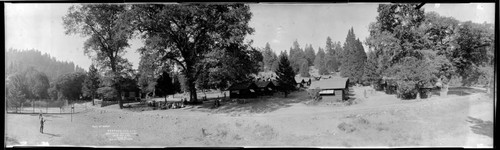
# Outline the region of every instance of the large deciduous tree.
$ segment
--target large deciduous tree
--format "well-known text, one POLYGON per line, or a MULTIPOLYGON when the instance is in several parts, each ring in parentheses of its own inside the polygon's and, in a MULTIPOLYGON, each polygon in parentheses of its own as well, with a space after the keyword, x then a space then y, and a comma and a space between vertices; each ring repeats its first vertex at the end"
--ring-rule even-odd
POLYGON ((48 78, 45 73, 41 72, 38 71, 33 68, 29 68, 29 69, 25 71, 26 81, 27 86, 29 91, 28 98, 32 99, 41 99, 48 98, 48 89, 50 86, 48 78))
POLYGON ((241 53, 248 56, 248 51, 245 50, 244 40, 245 36, 252 33, 253 29, 248 26, 251 16, 250 8, 242 4, 220 5, 205 5, 190 4, 186 5, 134 5, 130 14, 134 18, 133 22, 139 31, 143 33, 142 38, 145 38, 145 48, 160 56, 162 61, 170 60, 174 62, 182 68, 182 73, 188 86, 190 93, 190 101, 198 104, 195 82, 202 72, 205 65, 210 65, 210 63, 203 63, 211 58, 205 54, 215 51, 225 54, 219 57, 232 56, 241 53))
POLYGON ((26 80, 25 76, 20 73, 16 73, 9 75, 6 80, 6 88, 7 106, 10 107, 15 107, 17 112, 17 108, 21 106, 26 100, 26 96, 28 92, 28 88, 26 84, 26 80))
POLYGON ((67 34, 78 34, 85 37, 88 37, 84 44, 84 53, 96 60, 99 65, 111 69, 111 81, 113 81, 111 86, 117 90, 117 96, 120 108, 123 108, 121 93, 118 83, 118 79, 121 71, 119 66, 127 62, 123 57, 124 49, 129 46, 128 41, 132 36, 133 32, 128 15, 125 13, 127 10, 126 5, 102 4, 83 4, 70 7, 67 15, 63 17, 64 25, 67 34))
POLYGON ((70 73, 60 76, 57 80, 55 84, 56 89, 61 95, 62 96, 58 97, 59 99, 78 100, 83 96, 82 91, 83 84, 86 77, 86 74, 82 72, 73 72, 75 73, 70 73))

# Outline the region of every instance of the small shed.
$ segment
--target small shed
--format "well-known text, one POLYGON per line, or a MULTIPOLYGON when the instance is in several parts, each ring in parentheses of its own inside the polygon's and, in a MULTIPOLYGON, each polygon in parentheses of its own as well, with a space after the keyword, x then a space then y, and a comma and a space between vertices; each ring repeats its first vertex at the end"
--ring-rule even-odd
POLYGON ((349 79, 347 78, 330 78, 332 79, 327 79, 316 82, 311 83, 309 90, 311 92, 315 90, 313 89, 319 88, 320 90, 319 94, 322 98, 322 100, 327 101, 340 101, 348 99, 348 95, 347 95, 349 90, 348 87, 349 79))
POLYGON ((135 87, 136 88, 124 89, 122 92, 122 99, 128 101, 139 101, 141 98, 141 90, 139 88, 135 87))
POLYGON ((258 88, 257 93, 259 93, 261 95, 272 95, 276 89, 276 88, 272 82, 270 81, 256 81, 255 84, 256 84, 258 88))
POLYGON ((230 86, 227 90, 231 93, 229 95, 230 97, 231 98, 248 98, 257 96, 258 86, 253 82, 246 82, 242 83, 235 83, 230 86))

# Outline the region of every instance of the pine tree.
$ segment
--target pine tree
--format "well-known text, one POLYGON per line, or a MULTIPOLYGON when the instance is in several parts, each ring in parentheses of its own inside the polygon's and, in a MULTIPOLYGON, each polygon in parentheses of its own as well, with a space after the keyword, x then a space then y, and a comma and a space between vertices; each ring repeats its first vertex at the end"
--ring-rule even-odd
POLYGON ((290 92, 295 89, 296 82, 295 81, 294 76, 295 78, 295 73, 293 70, 292 66, 291 66, 287 56, 286 57, 286 52, 282 52, 279 57, 279 66, 275 72, 277 76, 277 79, 280 86, 280 91, 284 92, 286 98, 289 93, 290 92))
POLYGON ((325 53, 322 48, 318 48, 318 51, 316 56, 315 61, 314 63, 316 68, 318 69, 318 73, 321 75, 327 74, 328 72, 326 68, 325 57, 325 53))
POLYGON ((309 67, 310 66, 313 66, 314 64, 315 58, 316 56, 313 48, 311 44, 308 44, 310 45, 306 46, 305 51, 305 56, 308 62, 309 67))
POLYGON ((346 38, 346 42, 344 44, 344 59, 343 63, 341 67, 341 76, 349 78, 351 82, 356 83, 360 83, 363 75, 364 63, 366 60, 366 54, 363 47, 361 42, 357 39, 355 37, 353 28, 351 28, 348 32, 348 34, 346 38))
POLYGON ((309 65, 307 60, 306 59, 302 59, 301 62, 300 73, 301 77, 308 77, 310 76, 309 71, 309 65))

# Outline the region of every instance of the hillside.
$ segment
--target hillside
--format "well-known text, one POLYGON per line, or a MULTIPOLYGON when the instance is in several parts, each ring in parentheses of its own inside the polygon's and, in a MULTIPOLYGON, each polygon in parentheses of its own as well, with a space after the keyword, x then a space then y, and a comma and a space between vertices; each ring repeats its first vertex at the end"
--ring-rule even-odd
POLYGON ((76 65, 72 62, 59 61, 47 54, 43 54, 37 50, 21 50, 11 49, 5 52, 5 71, 6 75, 14 73, 23 71, 30 67, 34 67, 37 71, 43 72, 49 77, 49 81, 53 81, 59 76, 64 74, 73 72, 78 71, 84 71, 84 69, 76 65))

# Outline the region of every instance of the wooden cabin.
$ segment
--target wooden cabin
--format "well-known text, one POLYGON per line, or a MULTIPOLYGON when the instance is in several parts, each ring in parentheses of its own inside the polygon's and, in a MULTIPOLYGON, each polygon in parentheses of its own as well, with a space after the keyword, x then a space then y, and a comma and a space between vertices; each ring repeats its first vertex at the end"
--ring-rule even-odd
POLYGON ((229 93, 230 98, 248 98, 255 97, 259 94, 257 92, 259 88, 258 87, 254 82, 245 82, 243 83, 235 83, 230 86, 227 90, 228 90, 230 94, 229 93))
POLYGON ((321 89, 319 93, 322 98, 322 101, 340 102, 341 101, 346 100, 348 99, 348 95, 349 89, 348 90, 349 79, 347 78, 332 78, 330 79, 325 79, 318 82, 313 82, 309 87, 309 91, 312 92, 317 88, 321 89))
POLYGON ((258 87, 257 92, 260 95, 272 95, 276 90, 276 88, 274 84, 270 81, 256 81, 255 83, 257 86, 258 87))

